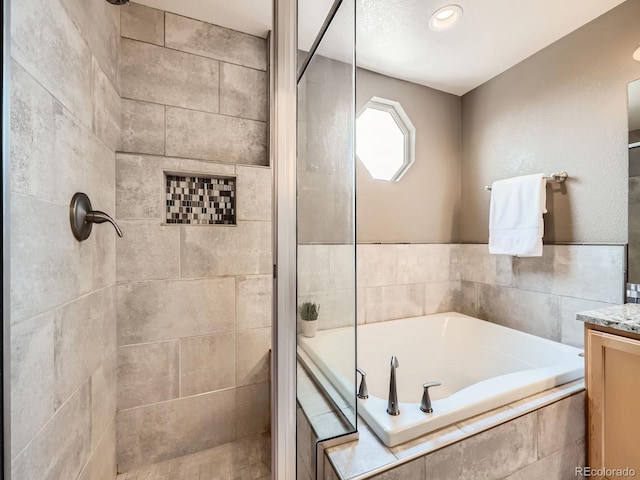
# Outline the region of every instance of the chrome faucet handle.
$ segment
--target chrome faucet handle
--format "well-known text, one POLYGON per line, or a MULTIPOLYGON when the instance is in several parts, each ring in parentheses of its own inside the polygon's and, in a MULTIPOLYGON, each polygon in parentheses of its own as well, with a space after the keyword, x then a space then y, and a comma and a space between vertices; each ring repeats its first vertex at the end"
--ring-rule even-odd
POLYGON ((395 355, 391 357, 391 368, 398 368, 399 366, 399 362, 396 356, 395 355))
POLYGON ((429 382, 422 385, 424 390, 420 408, 420 410, 426 413, 432 413, 433 410, 429 393, 429 388, 439 386, 441 385, 441 382, 429 382))
POLYGON ((400 412, 398 404, 396 374, 396 370, 399 366, 399 361, 395 355, 391 357, 390 368, 390 378, 389 393, 387 409, 387 413, 392 416, 400 415, 400 412))
POLYGON ((369 398, 367 386, 366 381, 366 372, 359 368, 356 368, 356 372, 360 374, 362 378, 361 381, 360 385, 358 390, 357 397, 361 399, 367 399, 369 398))

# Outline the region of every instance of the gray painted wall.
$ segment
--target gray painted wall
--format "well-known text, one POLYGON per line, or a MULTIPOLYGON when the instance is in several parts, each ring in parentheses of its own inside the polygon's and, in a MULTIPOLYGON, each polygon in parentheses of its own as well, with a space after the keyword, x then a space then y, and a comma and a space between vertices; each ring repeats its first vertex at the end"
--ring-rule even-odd
POLYGON ((640 15, 640 1, 630 0, 539 52, 464 96, 462 100, 462 181, 461 238, 462 242, 487 242, 489 197, 483 186, 501 178, 539 172, 551 173, 564 169, 571 175, 565 190, 554 184, 548 187, 547 207, 549 212, 545 217, 545 242, 627 243, 627 175, 628 163, 627 140, 627 83, 640 77, 640 63, 632 59, 632 55, 638 44, 638 19, 640 15))
POLYGON ((117 243, 118 393, 117 436, 118 468, 120 472, 215 446, 269 429, 269 351, 271 343, 271 174, 266 147, 268 105, 267 40, 134 4, 122 9, 122 151, 116 155, 116 215, 127 236, 117 243), (164 172, 232 176, 237 177, 237 226, 165 224, 164 172))
POLYGON ((74 238, 69 225, 69 203, 74 192, 83 191, 89 195, 95 208, 115 213, 115 153, 120 140, 120 98, 117 88, 119 33, 119 9, 102 0, 22 0, 11 2, 12 27, 11 206, 11 301, 11 407, 12 476, 13 480, 52 479, 113 480, 115 476, 116 348, 116 235, 109 225, 94 226, 91 238, 81 244, 74 238))
POLYGON ((461 99, 457 96, 362 69, 357 69, 356 77, 357 113, 374 95, 400 102, 416 128, 416 161, 398 182, 381 181, 373 179, 362 163, 356 159, 357 225, 359 243, 377 242, 392 243, 440 243, 457 242, 459 238, 461 99))

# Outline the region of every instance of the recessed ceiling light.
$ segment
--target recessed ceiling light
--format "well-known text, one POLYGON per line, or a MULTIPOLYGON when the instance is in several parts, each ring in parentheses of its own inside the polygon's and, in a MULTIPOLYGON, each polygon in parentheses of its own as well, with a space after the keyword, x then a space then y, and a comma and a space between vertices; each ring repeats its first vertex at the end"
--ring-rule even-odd
POLYGON ((635 51, 633 55, 633 57, 636 61, 640 61, 640 47, 638 47, 635 51))
POLYGON ((461 7, 457 5, 446 5, 435 11, 430 18, 429 23, 430 28, 435 31, 441 31, 446 30, 454 26, 461 19, 463 11, 461 7))

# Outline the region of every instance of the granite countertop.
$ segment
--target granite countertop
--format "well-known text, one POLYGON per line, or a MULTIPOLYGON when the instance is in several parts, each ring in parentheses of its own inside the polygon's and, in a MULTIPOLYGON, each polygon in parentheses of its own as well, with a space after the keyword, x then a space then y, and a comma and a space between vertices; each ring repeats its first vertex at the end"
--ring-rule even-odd
POLYGON ((578 313, 576 319, 587 323, 599 325, 629 332, 640 334, 640 304, 626 304, 578 313))

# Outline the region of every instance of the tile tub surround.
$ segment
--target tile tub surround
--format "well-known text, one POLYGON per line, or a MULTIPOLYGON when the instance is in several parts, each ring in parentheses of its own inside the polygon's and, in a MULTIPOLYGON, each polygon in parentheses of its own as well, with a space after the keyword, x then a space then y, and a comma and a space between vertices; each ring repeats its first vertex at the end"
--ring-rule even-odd
MULTIPOLYGON (((545 245, 543 257, 523 258, 489 254, 487 244, 359 244, 357 248, 357 285, 358 324, 368 323, 450 311, 456 311, 577 347, 583 347, 582 325, 575 320, 576 313, 621 303, 623 299, 625 246, 607 245, 545 245)), ((352 246, 335 244, 312 244, 298 246, 299 301, 313 301, 323 306, 318 329, 334 328, 353 324, 353 289, 352 246)))
POLYGON ((268 97, 267 42, 261 38, 132 3, 121 16, 122 149, 127 152, 189 158, 232 164, 268 165, 267 136, 268 97))
POLYGON ((586 323, 608 327, 623 331, 640 334, 640 304, 626 304, 624 305, 618 305, 601 309, 582 312, 577 314, 577 320, 586 323))
POLYGON ((11 3, 11 137, 11 347, 11 459, 12 478, 19 480, 43 479, 112 480, 116 475, 115 450, 116 381, 116 234, 110 227, 96 226, 88 240, 81 243, 74 239, 69 226, 68 205, 75 191, 86 191, 95 207, 111 214, 115 213, 115 154, 120 142, 120 98, 118 90, 119 8, 101 0, 23 0, 11 3))
POLYGON ((360 437, 357 441, 327 449, 325 456, 324 480, 346 480, 371 478, 390 479, 397 478, 455 480, 462 478, 509 479, 536 480, 540 478, 574 478, 574 468, 585 464, 585 398, 583 381, 579 380, 538 394, 462 422, 390 449, 384 446, 361 420, 359 424, 360 437))
POLYGON ((271 245, 271 175, 266 149, 267 76, 266 40, 134 4, 122 16, 122 147, 116 158, 116 217, 127 234, 118 245, 116 264, 118 328, 118 411, 116 423, 118 471, 123 473, 223 445, 269 430, 269 355, 271 343, 272 262, 271 245), (167 222, 166 174, 188 177, 218 177, 235 179, 235 225, 192 225, 167 222))

